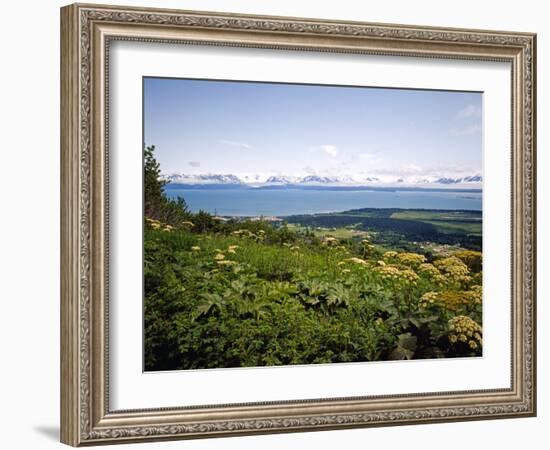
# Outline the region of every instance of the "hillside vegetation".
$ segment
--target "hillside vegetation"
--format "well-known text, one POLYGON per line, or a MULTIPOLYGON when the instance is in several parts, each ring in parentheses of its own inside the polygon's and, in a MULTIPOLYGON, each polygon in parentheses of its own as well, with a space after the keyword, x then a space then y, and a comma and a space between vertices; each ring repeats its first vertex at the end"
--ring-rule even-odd
POLYGON ((203 212, 193 214, 188 211, 184 200, 172 201, 163 196, 158 167, 151 146, 145 153, 146 178, 144 233, 144 296, 145 370, 204 369, 209 368, 328 363, 467 356, 477 356, 482 354, 482 258, 480 252, 456 248, 444 254, 397 251, 376 244, 368 231, 347 233, 316 232, 310 227, 270 223, 260 220, 221 220, 203 212))
POLYGON ((393 208, 366 208, 342 212, 304 215, 286 216, 285 221, 291 224, 309 227, 332 228, 343 228, 375 232, 372 235, 375 243, 402 249, 413 250, 420 250, 420 246, 410 244, 416 242, 428 242, 445 245, 453 245, 472 250, 481 251, 482 245, 482 218, 481 211, 457 210, 427 210, 418 209, 412 210, 393 208))

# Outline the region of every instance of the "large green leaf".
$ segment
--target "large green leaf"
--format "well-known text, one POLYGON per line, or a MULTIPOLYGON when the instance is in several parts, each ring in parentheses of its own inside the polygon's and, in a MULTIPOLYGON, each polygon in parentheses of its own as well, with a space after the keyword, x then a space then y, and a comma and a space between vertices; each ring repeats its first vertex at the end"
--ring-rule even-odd
POLYGON ((397 360, 401 360, 405 359, 409 360, 413 358, 415 351, 417 347, 417 338, 410 333, 405 333, 398 336, 398 340, 396 348, 392 351, 390 355, 390 359, 397 360))

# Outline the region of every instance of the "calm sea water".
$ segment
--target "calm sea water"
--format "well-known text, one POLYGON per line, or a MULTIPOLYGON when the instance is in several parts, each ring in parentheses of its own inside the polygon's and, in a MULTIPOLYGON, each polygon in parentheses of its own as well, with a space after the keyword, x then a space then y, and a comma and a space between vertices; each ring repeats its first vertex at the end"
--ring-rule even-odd
POLYGON ((311 214, 343 211, 362 208, 405 208, 482 210, 482 193, 465 192, 373 191, 343 191, 290 189, 282 190, 241 190, 209 189, 174 189, 167 187, 165 191, 170 198, 183 197, 193 213, 202 210, 214 214, 228 216, 282 216, 298 214, 311 214))

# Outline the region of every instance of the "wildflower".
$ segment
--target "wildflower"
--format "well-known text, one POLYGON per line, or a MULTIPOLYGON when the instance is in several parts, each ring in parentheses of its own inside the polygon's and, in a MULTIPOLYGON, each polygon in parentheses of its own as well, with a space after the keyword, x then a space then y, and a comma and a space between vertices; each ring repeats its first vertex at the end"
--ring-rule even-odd
POLYGON ((464 296, 468 299, 470 303, 477 304, 481 304, 482 302, 482 287, 478 285, 473 285, 469 290, 464 292, 464 296))
POLYGON ((471 280, 468 267, 458 258, 454 256, 451 256, 435 261, 434 265, 440 270, 449 281, 456 282, 467 282, 471 280))
POLYGON ((400 281, 409 284, 416 284, 419 278, 417 274, 413 271, 409 269, 401 270, 397 267, 390 265, 384 265, 376 269, 381 275, 383 279, 387 280, 391 280, 400 281))
POLYGON ((342 273, 349 273, 352 271, 349 269, 344 269, 343 268, 342 273))
POLYGON ((378 272, 381 274, 383 279, 387 280, 391 280, 391 279, 395 280, 399 279, 399 273, 400 275, 399 269, 393 266, 386 266, 378 268, 378 272))
POLYGON ((453 344, 459 342, 466 343, 473 351, 482 346, 482 329, 480 325, 468 316, 456 316, 448 321, 448 335, 449 341, 453 344))
POLYGON ((225 255, 222 253, 217 253, 214 257, 214 259, 218 261, 223 260, 225 259, 225 255))
POLYGON ((400 272, 400 274, 401 278, 405 281, 412 284, 416 284, 416 283, 419 278, 417 274, 413 271, 410 269, 406 269, 400 272))
POLYGON ((458 258, 467 265, 469 269, 475 272, 480 272, 482 267, 482 253, 477 251, 467 250, 461 250, 453 253, 452 255, 458 258))
POLYGON ((241 230, 236 230, 231 233, 232 234, 241 237, 248 237, 257 236, 248 230, 244 229, 239 229, 241 230))
MULTIPOLYGON (((436 292, 430 291, 432 292, 427 292, 422 295, 420 299, 419 305, 425 308, 432 304, 433 304, 437 301, 438 297, 438 293, 436 292)), ((454 325, 453 324, 449 325, 454 327, 454 325)))
POLYGON ((378 265, 383 267, 387 265, 386 264, 384 261, 380 260, 378 260, 377 263, 378 265))
POLYGON ((363 246, 365 253, 370 253, 375 247, 376 246, 372 245, 368 239, 363 239, 361 242, 363 246))
POLYGON ((156 222, 151 222, 150 224, 153 229, 159 229, 161 227, 160 223, 155 221, 156 222))
POLYGON ((364 260, 360 258, 354 257, 352 257, 347 259, 344 261, 354 262, 352 263, 363 265, 367 265, 367 262, 364 260))
POLYGON ((159 228, 161 225, 160 221, 154 219, 148 218, 146 217, 145 219, 148 224, 152 227, 155 228, 159 228))
POLYGON ((388 251, 383 254, 383 259, 386 260, 390 260, 396 257, 397 256, 397 252, 393 251, 388 251))
POLYGON ((232 265, 237 263, 235 261, 227 260, 218 260, 217 263, 218 265, 223 266, 227 266, 232 265))
POLYGON ((180 223, 182 224, 181 225, 192 227, 195 225, 192 222, 188 221, 184 221, 180 223))
POLYGON ((442 274, 440 272, 433 264, 427 263, 422 263, 417 268, 418 272, 429 277, 430 278, 435 279, 442 274))
POLYGON ((419 254, 413 253, 403 252, 405 253, 398 253, 395 258, 401 263, 412 267, 416 267, 425 262, 426 260, 425 256, 419 254))
POLYGON ((228 250, 235 250, 241 247, 237 245, 230 245, 228 248, 228 250))
MULTIPOLYGON (((474 303, 481 302, 481 299, 477 297, 476 291, 445 291, 441 292, 426 292, 420 299, 419 305, 425 308, 431 304, 436 304, 450 311, 458 311, 463 308, 467 308, 474 303)), ((461 332, 460 327, 460 323, 455 325, 454 323, 449 326, 452 327, 457 327, 457 331, 461 332)))
MULTIPOLYGON (((440 306, 448 310, 448 311, 457 312, 461 311, 465 309, 468 310, 473 305, 481 303, 481 293, 477 291, 452 291, 448 290, 437 293, 434 293, 433 300, 440 306)), ((421 297, 421 306, 427 306, 422 304, 423 302, 421 297)))
POLYGON ((193 252, 197 252, 201 250, 202 249, 198 246, 192 246, 191 249, 193 252))

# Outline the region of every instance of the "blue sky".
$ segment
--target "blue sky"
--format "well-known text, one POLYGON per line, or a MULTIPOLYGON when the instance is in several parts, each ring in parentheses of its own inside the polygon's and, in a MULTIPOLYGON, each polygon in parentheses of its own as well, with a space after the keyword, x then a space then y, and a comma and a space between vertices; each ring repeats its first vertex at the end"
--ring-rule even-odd
POLYGON ((384 180, 481 174, 482 165, 482 93, 375 88, 175 79, 144 78, 144 140, 147 145, 155 144, 157 157, 164 173, 178 172, 187 174, 230 173, 242 176, 288 175, 293 176, 315 175, 360 177, 373 176, 384 180))

